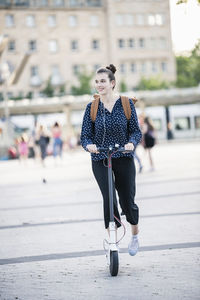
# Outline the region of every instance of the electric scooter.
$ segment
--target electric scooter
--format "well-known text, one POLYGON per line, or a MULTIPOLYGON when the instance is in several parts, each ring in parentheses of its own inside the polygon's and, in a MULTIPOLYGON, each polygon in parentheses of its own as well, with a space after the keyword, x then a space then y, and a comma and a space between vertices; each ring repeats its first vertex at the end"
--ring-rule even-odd
MULTIPOLYGON (((109 230, 109 241, 105 240, 104 241, 104 246, 111 276, 117 276, 119 268, 119 252, 118 245, 119 241, 117 241, 116 226, 114 219, 116 219, 119 221, 114 215, 113 194, 113 186, 112 165, 112 155, 116 152, 120 151, 121 152, 131 152, 126 150, 125 151, 124 147, 120 147, 116 143, 115 147, 110 146, 107 148, 101 148, 103 147, 98 148, 98 152, 107 152, 108 160, 108 176, 109 198, 110 215, 109 230), (107 245, 107 250, 106 248, 107 245)), ((123 225, 124 229, 124 236, 125 234, 125 228, 123 225)))

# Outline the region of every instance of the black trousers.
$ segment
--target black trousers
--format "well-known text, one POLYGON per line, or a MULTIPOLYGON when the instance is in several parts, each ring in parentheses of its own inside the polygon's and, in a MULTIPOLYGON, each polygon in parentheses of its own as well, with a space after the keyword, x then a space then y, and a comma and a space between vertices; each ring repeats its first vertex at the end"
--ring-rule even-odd
MULTIPOLYGON (((121 208, 125 215, 128 222, 133 225, 137 225, 139 217, 139 211, 138 206, 134 203, 135 193, 135 166, 133 158, 125 157, 119 158, 112 158, 113 180, 113 184, 114 206, 114 214, 119 220, 120 218, 118 208, 116 194, 116 190, 119 197, 119 201, 121 208)), ((106 166, 107 162, 106 160, 94 161, 92 159, 92 167, 93 173, 101 191, 103 198, 104 216, 105 228, 109 227, 110 214, 109 207, 109 201, 108 178, 108 170, 106 166)), ((117 227, 121 227, 120 223, 115 220, 117 227)))

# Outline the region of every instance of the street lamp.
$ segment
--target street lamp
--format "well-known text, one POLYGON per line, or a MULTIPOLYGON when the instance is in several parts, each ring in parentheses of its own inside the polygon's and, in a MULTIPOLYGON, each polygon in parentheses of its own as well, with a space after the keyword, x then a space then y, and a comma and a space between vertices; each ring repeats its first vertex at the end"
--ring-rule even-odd
POLYGON ((13 144, 10 122, 9 118, 10 116, 8 101, 8 94, 7 96, 8 87, 12 85, 17 84, 30 56, 30 53, 26 53, 23 57, 15 71, 11 72, 8 63, 5 61, 3 61, 0 66, 1 76, 3 83, 3 89, 4 107, 5 125, 3 137, 4 141, 4 147, 7 148, 13 144))
POLYGON ((7 91, 8 85, 8 81, 11 73, 10 72, 8 63, 6 61, 1 64, 1 75, 3 82, 3 89, 4 107, 5 122, 4 135, 4 144, 7 148, 9 146, 11 142, 11 138, 9 134, 9 119, 10 113, 9 115, 8 98, 7 91))

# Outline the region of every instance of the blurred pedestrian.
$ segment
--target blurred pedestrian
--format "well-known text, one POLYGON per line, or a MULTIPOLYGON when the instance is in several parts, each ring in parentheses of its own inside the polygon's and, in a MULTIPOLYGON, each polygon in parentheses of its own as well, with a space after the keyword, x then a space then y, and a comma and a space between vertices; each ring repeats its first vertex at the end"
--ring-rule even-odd
POLYGON ((19 158, 21 162, 26 162, 28 158, 28 154, 29 150, 28 145, 28 138, 24 135, 23 135, 19 138, 18 142, 18 146, 19 158))
POLYGON ((143 127, 143 143, 144 147, 148 153, 149 160, 150 164, 150 171, 154 171, 155 169, 153 160, 151 151, 154 146, 156 141, 155 134, 155 129, 152 120, 149 118, 151 117, 145 117, 143 127))
POLYGON ((46 166, 45 165, 44 161, 47 155, 47 147, 49 143, 50 140, 49 133, 48 133, 46 128, 42 125, 40 125, 36 133, 36 143, 39 145, 40 149, 40 155, 41 161, 43 166, 46 166))
POLYGON ((55 122, 52 128, 53 145, 53 155, 55 159, 57 156, 61 157, 62 155, 63 140, 62 139, 62 131, 61 126, 57 123, 59 122, 55 122))
POLYGON ((168 140, 172 140, 174 138, 172 128, 171 122, 168 122, 167 125, 167 138, 168 140))

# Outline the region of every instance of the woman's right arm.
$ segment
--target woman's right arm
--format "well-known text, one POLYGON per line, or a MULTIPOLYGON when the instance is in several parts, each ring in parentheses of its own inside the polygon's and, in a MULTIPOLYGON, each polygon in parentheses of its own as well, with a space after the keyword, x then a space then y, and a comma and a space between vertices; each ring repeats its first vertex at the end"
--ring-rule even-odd
POLYGON ((94 125, 91 119, 90 115, 91 103, 89 103, 86 108, 85 113, 83 118, 81 134, 81 144, 83 148, 87 151, 92 152, 96 152, 95 149, 96 145, 93 144, 94 138, 94 125))

